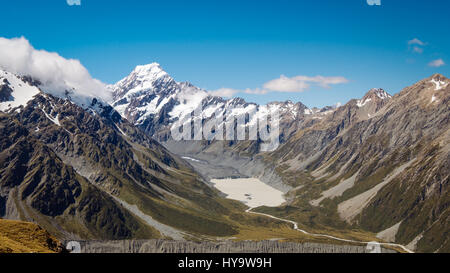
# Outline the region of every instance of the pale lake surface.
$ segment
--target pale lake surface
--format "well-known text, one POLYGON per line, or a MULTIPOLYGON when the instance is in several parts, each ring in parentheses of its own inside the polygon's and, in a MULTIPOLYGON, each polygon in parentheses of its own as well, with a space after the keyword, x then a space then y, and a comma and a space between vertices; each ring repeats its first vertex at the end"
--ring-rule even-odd
POLYGON ((285 202, 284 193, 264 183, 256 178, 239 178, 233 179, 229 178, 227 179, 212 179, 211 181, 217 189, 226 194, 227 198, 240 201, 244 203, 248 206, 252 208, 263 206, 274 207, 279 206, 285 202))

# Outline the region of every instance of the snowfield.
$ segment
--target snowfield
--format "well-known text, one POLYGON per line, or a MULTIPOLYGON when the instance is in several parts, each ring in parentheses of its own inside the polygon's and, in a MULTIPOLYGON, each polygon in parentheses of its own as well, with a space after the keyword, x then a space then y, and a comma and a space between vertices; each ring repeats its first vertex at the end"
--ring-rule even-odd
MULTIPOLYGON (((4 79, 9 83, 7 84, 12 90, 11 97, 9 100, 0 103, 0 111, 7 111, 17 107, 26 105, 28 101, 32 100, 34 96, 41 92, 39 89, 26 83, 13 74, 2 70, 0 70, 0 79, 4 79)), ((0 82, 0 86, 1 84, 4 82, 0 82)))

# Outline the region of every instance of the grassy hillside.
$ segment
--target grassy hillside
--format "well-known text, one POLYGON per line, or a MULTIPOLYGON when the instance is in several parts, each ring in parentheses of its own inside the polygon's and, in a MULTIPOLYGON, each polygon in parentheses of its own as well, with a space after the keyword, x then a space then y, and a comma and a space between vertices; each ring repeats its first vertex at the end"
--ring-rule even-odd
POLYGON ((58 241, 45 230, 39 227, 38 225, 31 223, 19 221, 6 220, 0 219, 0 253, 57 253, 63 250, 62 244, 58 241))

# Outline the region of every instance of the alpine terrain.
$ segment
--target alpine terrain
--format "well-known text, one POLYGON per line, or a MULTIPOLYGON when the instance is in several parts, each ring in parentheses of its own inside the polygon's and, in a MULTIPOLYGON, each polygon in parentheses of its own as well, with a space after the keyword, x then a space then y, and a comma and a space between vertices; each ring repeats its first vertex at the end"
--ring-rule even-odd
MULTIPOLYGON (((394 96, 379 88, 370 90, 360 99, 355 99, 341 106, 310 109, 301 103, 275 102, 264 105, 249 103, 240 98, 226 99, 213 96, 189 83, 177 83, 156 63, 136 68, 128 77, 109 87, 113 95, 113 106, 119 114, 160 142, 171 151, 187 159, 192 166, 207 179, 230 177, 257 177, 266 183, 285 192, 287 202, 278 208, 260 207, 257 211, 295 221, 306 230, 328 234, 340 234, 345 237, 349 231, 364 231, 375 235, 382 240, 403 245, 412 251, 431 252, 450 252, 449 232, 450 214, 449 174, 450 156, 449 98, 450 80, 439 73, 406 88, 394 96), (261 117, 276 109, 280 117, 279 134, 280 146, 271 151, 262 151, 260 140, 206 140, 174 141, 170 135, 170 127, 200 107, 202 111, 202 125, 215 116, 223 116, 225 127, 228 115, 241 115, 241 111, 261 117)), ((247 114, 245 121, 247 125, 253 122, 247 114)))
MULTIPOLYGON (((215 96, 187 82, 177 82, 157 64, 136 66, 129 76, 107 88, 110 99, 81 94, 76 87, 56 91, 38 79, 0 69, 0 218, 36 223, 56 240, 113 240, 163 239, 218 242, 230 240, 257 240, 274 239, 293 242, 311 242, 338 245, 364 245, 370 241, 381 241, 385 247, 404 252, 450 252, 450 214, 449 203, 450 135, 449 108, 450 80, 438 74, 422 80, 392 96, 382 89, 370 89, 363 98, 352 100, 345 104, 321 108, 309 108, 300 102, 273 102, 262 106, 239 98, 227 99, 215 96), (216 181, 225 178, 256 178, 280 192, 284 199, 279 206, 247 206, 250 202, 237 202, 218 190, 216 181), (274 112, 279 116, 279 127, 267 127, 269 131, 279 130, 275 142, 238 137, 238 127, 262 126, 258 120, 274 118, 274 112), (195 138, 195 130, 183 139, 174 139, 173 128, 180 125, 195 128, 196 124, 204 125, 220 117, 220 125, 209 131, 215 139, 195 138), (237 133, 227 138, 220 138, 220 126, 237 133), (237 122, 240 117, 244 125, 237 122)), ((25 246, 44 251, 59 251, 56 242, 43 247, 25 246)), ((256 197, 246 193, 245 198, 251 200, 256 197)), ((244 129, 245 136, 250 136, 250 129, 244 129)), ((131 242, 136 248, 142 242, 131 242)))

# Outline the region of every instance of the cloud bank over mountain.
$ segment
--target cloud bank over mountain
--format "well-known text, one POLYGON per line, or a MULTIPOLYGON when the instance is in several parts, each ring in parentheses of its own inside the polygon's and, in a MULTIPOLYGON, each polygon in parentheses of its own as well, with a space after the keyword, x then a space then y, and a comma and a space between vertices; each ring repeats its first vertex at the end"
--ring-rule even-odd
POLYGON ((0 68, 13 73, 23 76, 27 75, 41 82, 41 90, 47 92, 63 98, 67 90, 73 94, 84 97, 93 97, 100 98, 106 101, 110 101, 110 94, 106 88, 105 84, 91 76, 88 71, 78 60, 72 59, 66 59, 59 54, 35 49, 25 37, 8 39, 0 37, 0 68))

